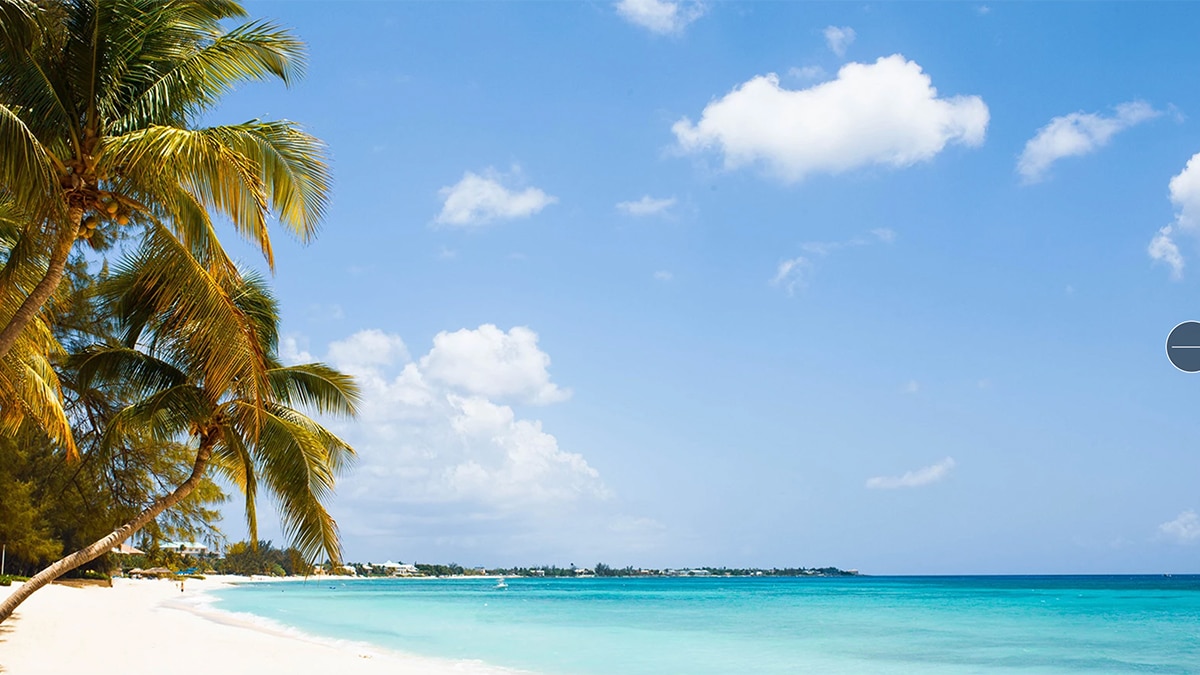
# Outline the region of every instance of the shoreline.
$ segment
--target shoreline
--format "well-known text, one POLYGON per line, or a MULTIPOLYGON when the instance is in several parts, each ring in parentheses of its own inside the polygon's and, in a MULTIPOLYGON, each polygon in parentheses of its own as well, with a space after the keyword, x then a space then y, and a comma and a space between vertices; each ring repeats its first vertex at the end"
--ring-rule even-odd
MULTIPOLYGON (((0 672, 4 675, 55 675, 66 672, 120 673, 124 675, 157 675, 163 671, 178 675, 208 675, 213 672, 234 673, 291 672, 333 672, 354 675, 515 675, 518 671, 469 660, 451 660, 398 652, 364 642, 334 639, 311 634, 264 617, 222 610, 214 605, 216 598, 209 592, 241 583, 273 583, 273 579, 210 577, 204 580, 189 579, 182 594, 174 581, 115 579, 112 588, 51 585, 32 595, 6 623, 0 625, 0 672)), ((0 589, 0 597, 6 597, 19 583, 0 589)))

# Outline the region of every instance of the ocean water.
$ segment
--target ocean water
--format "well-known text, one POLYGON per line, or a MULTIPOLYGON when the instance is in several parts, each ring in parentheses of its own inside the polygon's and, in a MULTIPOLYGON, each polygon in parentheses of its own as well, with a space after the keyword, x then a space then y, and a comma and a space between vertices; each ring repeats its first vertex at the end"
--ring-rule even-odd
POLYGON ((481 660, 489 664, 550 675, 883 674, 1200 673, 1200 576, 1113 577, 962 577, 507 579, 508 589, 498 590, 494 579, 317 580, 248 584, 218 592, 215 609, 254 614, 319 636, 368 642, 385 648, 437 657, 481 660))

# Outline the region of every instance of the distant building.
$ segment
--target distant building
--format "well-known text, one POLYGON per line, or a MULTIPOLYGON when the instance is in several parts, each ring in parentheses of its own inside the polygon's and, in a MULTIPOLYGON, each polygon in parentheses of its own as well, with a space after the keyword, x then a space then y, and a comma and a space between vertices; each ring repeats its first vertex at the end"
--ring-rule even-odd
POLYGON ((421 574, 417 567, 413 564, 399 564, 392 576, 420 576, 421 574))
POLYGON ((595 576, 594 570, 587 568, 578 568, 574 570, 577 577, 584 577, 595 576))
POLYGON ((206 555, 209 551, 208 547, 203 544, 195 542, 167 542, 160 545, 160 548, 165 551, 168 550, 177 552, 182 555, 197 556, 206 555))
POLYGON ((144 551, 139 550, 131 545, 123 543, 111 550, 112 553, 122 555, 143 555, 144 551))
POLYGON ((529 576, 540 577, 545 577, 547 572, 543 569, 534 569, 529 571, 529 576))

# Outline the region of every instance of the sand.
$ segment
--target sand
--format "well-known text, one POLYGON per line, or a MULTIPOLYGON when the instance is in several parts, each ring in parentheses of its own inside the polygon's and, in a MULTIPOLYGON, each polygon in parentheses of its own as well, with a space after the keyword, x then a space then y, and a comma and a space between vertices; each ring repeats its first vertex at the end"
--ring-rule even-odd
MULTIPOLYGON (((209 608, 205 591, 223 586, 228 580, 187 580, 183 594, 173 581, 115 579, 113 588, 49 586, 32 595, 7 622, 0 624, 0 671, 5 675, 30 675, 76 673, 135 675, 213 675, 284 673, 428 675, 480 675, 504 672, 477 662, 441 660, 391 652, 362 644, 322 639, 289 630, 278 629, 209 608)), ((0 597, 6 596, 16 585, 0 589, 0 597)))

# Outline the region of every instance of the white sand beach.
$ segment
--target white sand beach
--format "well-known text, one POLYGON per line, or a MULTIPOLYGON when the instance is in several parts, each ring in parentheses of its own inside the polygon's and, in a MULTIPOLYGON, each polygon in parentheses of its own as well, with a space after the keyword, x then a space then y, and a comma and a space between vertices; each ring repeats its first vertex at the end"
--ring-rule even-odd
MULTIPOLYGON (((57 675, 68 673, 139 675, 209 675, 213 673, 311 673, 421 675, 485 675, 505 671, 474 662, 456 662, 395 653, 359 644, 324 640, 243 620, 235 615, 208 609, 204 593, 229 582, 213 578, 187 581, 183 594, 172 581, 115 579, 113 588, 49 586, 31 596, 11 619, 0 626, 0 673, 7 675, 57 675)), ((0 598, 11 592, 17 585, 0 589, 0 598)))

